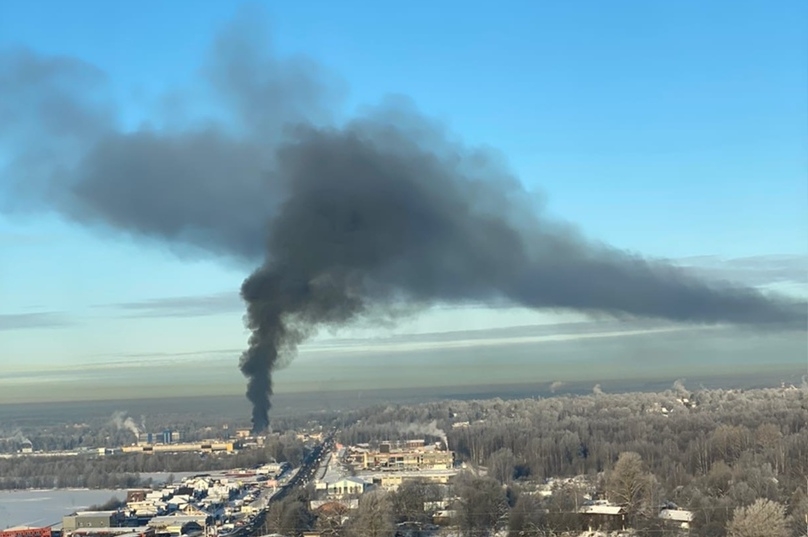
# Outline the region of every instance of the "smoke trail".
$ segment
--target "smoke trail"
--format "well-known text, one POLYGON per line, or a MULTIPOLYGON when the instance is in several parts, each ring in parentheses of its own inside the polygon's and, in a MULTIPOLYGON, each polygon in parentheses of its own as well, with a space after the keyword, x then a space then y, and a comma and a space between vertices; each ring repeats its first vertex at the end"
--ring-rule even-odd
POLYGON ((448 438, 445 432, 437 426, 437 420, 433 420, 427 424, 421 423, 407 423, 397 422, 394 424, 402 434, 420 434, 440 438, 444 448, 448 450, 448 438))
POLYGON ((75 58, 43 57, 24 49, 0 52, 0 144, 8 150, 0 185, 5 211, 57 210, 67 217, 86 224, 106 226, 182 248, 228 258, 257 268, 241 287, 252 335, 239 365, 247 378, 255 430, 267 428, 274 367, 293 356, 296 346, 323 325, 339 326, 356 320, 394 318, 401 304, 418 307, 439 303, 504 302, 529 307, 698 323, 738 323, 764 327, 806 329, 806 307, 747 288, 704 281, 663 261, 645 259, 586 239, 565 223, 549 219, 497 155, 465 147, 404 101, 390 101, 345 123, 332 121, 339 111, 328 75, 309 60, 276 58, 262 42, 265 30, 250 13, 226 28, 216 40, 199 86, 215 98, 216 117, 199 120, 191 110, 153 118, 150 124, 136 129, 122 128, 102 71, 75 58))
POLYGON ((672 385, 672 390, 678 395, 684 397, 688 397, 691 395, 686 388, 684 383, 684 379, 676 379, 672 385))
POLYGON ((32 443, 29 438, 24 435, 20 429, 15 431, 14 435, 5 439, 15 443, 22 444, 26 443, 30 444, 32 443))
POLYGON ((131 417, 127 416, 126 412, 120 411, 113 412, 111 419, 111 423, 119 430, 130 430, 137 440, 140 434, 140 430, 135 422, 131 417))
POLYGON ((554 393, 564 386, 564 382, 560 381, 555 381, 551 383, 550 388, 551 393, 554 393))

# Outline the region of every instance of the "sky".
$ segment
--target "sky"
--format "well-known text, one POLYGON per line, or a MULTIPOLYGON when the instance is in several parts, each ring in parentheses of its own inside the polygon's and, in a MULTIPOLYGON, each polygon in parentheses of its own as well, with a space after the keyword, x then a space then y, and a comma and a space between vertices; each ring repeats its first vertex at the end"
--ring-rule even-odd
MULTIPOLYGON (((347 0, 340 2, 265 2, 275 48, 283 56, 307 55, 326 67, 344 94, 344 117, 391 94, 407 96, 468 144, 495 147, 527 188, 541 194, 548 213, 575 224, 589 237, 643 255, 672 259, 705 274, 804 295, 808 278, 808 120, 808 5, 800 1, 564 2, 407 2, 396 6, 347 0)), ((196 256, 110 230, 82 227, 47 212, 0 213, 0 380, 8 400, 22 400, 34 385, 71 398, 87 396, 81 385, 119 380, 111 395, 190 390, 154 381, 150 372, 160 368, 171 376, 198 366, 199 385, 226 384, 224 392, 244 389, 235 363, 247 339, 237 289, 249 270, 226 260, 196 256)), ((42 53, 78 57, 104 70, 131 128, 147 121, 165 92, 194 86, 202 62, 218 29, 239 11, 239 2, 71 2, 6 0, 0 3, 0 50, 23 45, 42 53)), ((382 351, 365 340, 418 333, 489 331, 501 347, 475 359, 468 381, 484 382, 515 343, 497 329, 585 320, 578 316, 505 309, 462 308, 433 311, 391 327, 356 327, 318 338, 278 380, 278 389, 310 389, 341 380, 340 367, 351 370, 326 341, 333 337, 349 338, 358 364, 375 363, 379 374, 346 384, 351 388, 383 378, 384 360, 402 341, 386 342, 382 351)), ((749 360, 777 357, 777 364, 805 364, 804 335, 756 340, 749 360)), ((625 327, 607 326, 601 339, 618 340, 626 355, 654 351, 653 344, 626 334, 625 327)), ((420 354, 407 350, 413 365, 423 356, 443 356, 432 338, 420 354)), ((701 346, 713 356, 733 350, 713 339, 701 346)), ((656 352, 676 354, 675 337, 668 336, 656 352)), ((541 341, 531 340, 529 352, 542 356, 541 341)), ((520 365, 513 363, 511 377, 522 378, 520 365)), ((685 366, 670 374, 688 374, 685 366)), ((620 372, 633 370, 629 360, 620 372)))

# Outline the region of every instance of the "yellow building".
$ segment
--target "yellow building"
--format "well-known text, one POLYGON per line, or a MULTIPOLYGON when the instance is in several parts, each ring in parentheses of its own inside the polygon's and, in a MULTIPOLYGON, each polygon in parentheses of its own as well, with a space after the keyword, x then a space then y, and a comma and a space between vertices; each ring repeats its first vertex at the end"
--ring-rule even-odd
POLYGON ((191 452, 233 452, 236 448, 236 443, 229 441, 205 441, 197 443, 165 444, 127 446, 122 448, 123 453, 144 453, 148 454, 157 452, 166 453, 191 452))
POLYGON ((377 485, 388 491, 396 491, 405 481, 420 481, 438 484, 448 484, 453 477, 457 475, 457 471, 450 469, 448 470, 404 471, 398 471, 377 473, 363 476, 372 480, 373 484, 377 485))
POLYGON ((422 448, 418 449, 409 449, 385 451, 361 451, 353 453, 350 458, 351 462, 362 469, 437 470, 447 470, 453 468, 454 457, 453 452, 434 449, 422 448))

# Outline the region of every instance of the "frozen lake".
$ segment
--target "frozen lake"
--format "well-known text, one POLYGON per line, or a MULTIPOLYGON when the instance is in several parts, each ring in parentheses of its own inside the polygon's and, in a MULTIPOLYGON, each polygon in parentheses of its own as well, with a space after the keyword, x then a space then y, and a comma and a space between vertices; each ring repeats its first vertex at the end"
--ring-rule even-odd
POLYGON ((20 525, 46 526, 61 522, 62 517, 95 504, 102 504, 114 495, 124 501, 126 497, 126 490, 26 490, 24 491, 0 491, 0 529, 20 525))

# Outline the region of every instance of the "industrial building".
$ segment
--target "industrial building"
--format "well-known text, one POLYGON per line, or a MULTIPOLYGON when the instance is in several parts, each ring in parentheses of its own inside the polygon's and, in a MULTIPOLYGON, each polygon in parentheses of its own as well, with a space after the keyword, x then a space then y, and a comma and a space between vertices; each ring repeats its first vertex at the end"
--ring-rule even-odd
POLYGON ((167 429, 158 433, 140 433, 138 436, 138 444, 169 444, 176 443, 181 441, 181 433, 167 429))
POLYGON ((348 462, 358 470, 447 470, 452 468, 454 463, 454 455, 452 451, 440 449, 438 445, 425 445, 424 440, 411 440, 401 445, 395 445, 390 442, 381 442, 378 451, 359 447, 351 447, 347 456, 348 462))
POLYGON ((375 485, 389 491, 395 491, 406 481, 419 481, 437 484, 448 484, 459 472, 455 469, 438 469, 440 470, 408 471, 385 472, 369 473, 360 473, 359 477, 371 482, 375 485))
POLYGON ((63 517, 63 532, 65 535, 79 529, 92 528, 114 528, 120 525, 123 519, 122 514, 118 511, 98 511, 94 512, 88 511, 83 512, 78 512, 72 515, 63 517))
POLYGON ((156 444, 142 444, 123 447, 122 450, 125 453, 147 453, 145 454, 160 452, 167 453, 190 452, 232 452, 239 447, 235 442, 229 441, 205 441, 194 443, 156 444))

